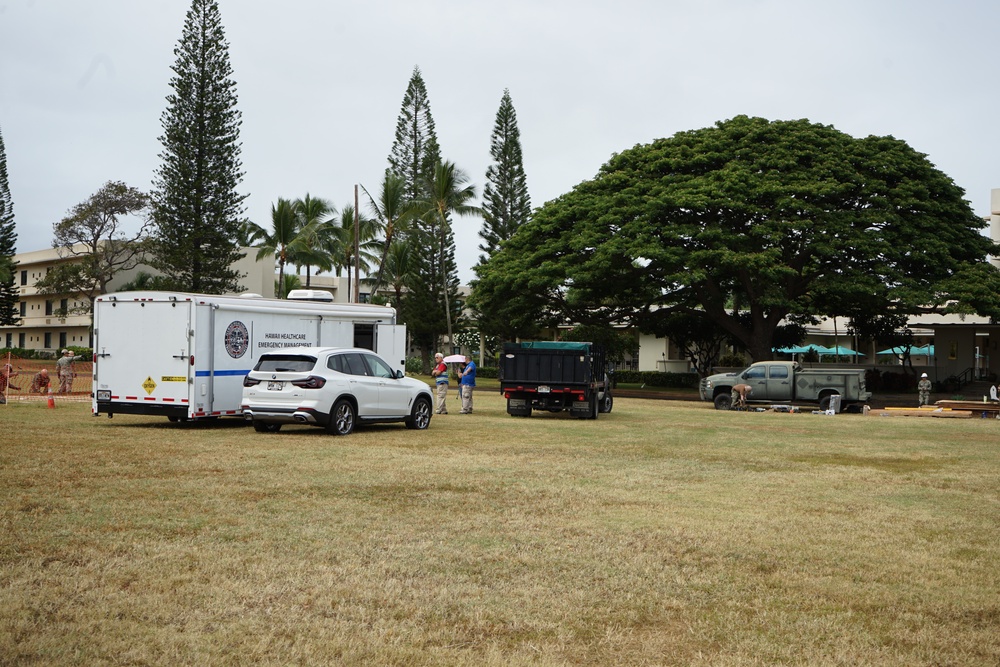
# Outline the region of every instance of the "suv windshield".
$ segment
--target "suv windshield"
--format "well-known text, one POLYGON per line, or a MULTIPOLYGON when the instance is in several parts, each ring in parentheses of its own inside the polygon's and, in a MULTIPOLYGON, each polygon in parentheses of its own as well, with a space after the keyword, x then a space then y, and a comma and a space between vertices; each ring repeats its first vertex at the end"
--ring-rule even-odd
POLYGON ((271 354, 262 357, 254 369, 258 371, 283 372, 307 372, 312 370, 316 361, 315 357, 303 355, 292 355, 271 354))

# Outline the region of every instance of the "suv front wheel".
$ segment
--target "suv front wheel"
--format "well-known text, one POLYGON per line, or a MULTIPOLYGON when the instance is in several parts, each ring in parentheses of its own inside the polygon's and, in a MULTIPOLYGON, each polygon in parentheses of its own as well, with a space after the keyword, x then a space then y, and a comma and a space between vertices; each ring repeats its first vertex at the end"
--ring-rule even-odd
POLYGON ((415 401, 410 417, 405 420, 405 428, 421 430, 428 428, 431 417, 431 403, 429 399, 423 396, 419 396, 415 401))

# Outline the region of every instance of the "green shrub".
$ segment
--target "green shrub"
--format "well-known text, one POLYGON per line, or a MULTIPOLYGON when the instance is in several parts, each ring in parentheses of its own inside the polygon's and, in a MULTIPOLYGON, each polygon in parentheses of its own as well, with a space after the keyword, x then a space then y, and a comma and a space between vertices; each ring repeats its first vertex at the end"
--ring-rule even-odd
POLYGON ((699 378, 696 373, 681 373, 650 371, 641 371, 621 370, 614 373, 614 381, 617 385, 621 383, 630 384, 643 384, 653 387, 680 388, 698 388, 699 378))
POLYGON ((741 354, 730 353, 722 356, 719 360, 717 365, 721 367, 736 368, 744 368, 748 365, 744 356, 741 354))

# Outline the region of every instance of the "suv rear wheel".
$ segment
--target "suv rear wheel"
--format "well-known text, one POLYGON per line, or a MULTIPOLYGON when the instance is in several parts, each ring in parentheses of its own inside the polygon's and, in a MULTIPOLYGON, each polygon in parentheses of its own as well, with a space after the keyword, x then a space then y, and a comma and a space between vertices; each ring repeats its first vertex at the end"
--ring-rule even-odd
POLYGON ((353 431, 356 420, 356 413, 353 405, 348 399, 340 399, 334 405, 326 428, 328 432, 334 435, 348 435, 353 431))

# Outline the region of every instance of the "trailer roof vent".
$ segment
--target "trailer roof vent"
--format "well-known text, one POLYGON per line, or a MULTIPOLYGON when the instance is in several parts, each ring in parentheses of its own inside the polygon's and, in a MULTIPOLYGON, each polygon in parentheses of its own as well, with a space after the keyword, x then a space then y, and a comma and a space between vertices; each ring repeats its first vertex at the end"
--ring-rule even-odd
POLYGON ((334 297, 330 291, 306 289, 296 289, 289 292, 287 296, 287 300, 307 301, 329 303, 334 302, 334 297))
POLYGON ((260 299, 264 297, 260 294, 251 292, 246 292, 239 295, 239 298, 244 299, 260 299))

